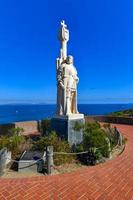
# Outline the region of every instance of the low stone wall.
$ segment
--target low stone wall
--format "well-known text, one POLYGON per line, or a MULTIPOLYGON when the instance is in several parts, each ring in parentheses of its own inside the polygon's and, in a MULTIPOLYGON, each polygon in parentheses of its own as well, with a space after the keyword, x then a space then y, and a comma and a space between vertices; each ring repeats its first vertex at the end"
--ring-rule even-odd
POLYGON ((10 130, 13 128, 17 128, 18 127, 23 129, 24 130, 23 135, 38 135, 39 133, 38 126, 39 122, 37 121, 26 121, 22 122, 15 122, 11 124, 4 124, 0 125, 0 135, 8 135, 10 134, 10 130))
POLYGON ((38 121, 26 121, 24 122, 18 122, 14 123, 15 127, 18 127, 23 129, 24 130, 23 135, 30 135, 35 134, 39 132, 38 129, 38 121))
MULTIPOLYGON (((10 124, 6 124, 0 125, 0 135, 5 135, 9 134, 9 130, 12 128, 19 127, 24 129, 23 135, 38 135, 40 134, 38 129, 39 125, 39 121, 27 121, 23 122, 18 122, 10 124)), ((85 121, 87 121, 91 122, 96 121, 110 123, 122 124, 133 125, 133 118, 123 117, 118 117, 102 115, 100 116, 85 116, 85 121)))
POLYGON ((91 122, 96 121, 110 123, 122 124, 133 125, 133 118, 124 117, 120 117, 108 116, 87 116, 86 115, 85 120, 91 122))

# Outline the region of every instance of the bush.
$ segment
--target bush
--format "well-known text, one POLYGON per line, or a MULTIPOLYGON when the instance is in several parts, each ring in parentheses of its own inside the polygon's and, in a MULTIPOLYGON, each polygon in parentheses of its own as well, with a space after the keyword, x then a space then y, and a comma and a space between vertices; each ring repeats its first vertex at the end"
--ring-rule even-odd
POLYGON ((88 154, 79 156, 80 158, 80 160, 85 160, 85 164, 87 159, 88 164, 95 164, 97 160, 99 160, 103 157, 109 157, 110 153, 110 141, 106 132, 101 128, 99 123, 98 122, 94 122, 90 123, 86 123, 84 127, 83 141, 82 143, 77 145, 76 148, 76 152, 88 151, 88 154), (81 159, 84 158, 86 159, 81 159))
POLYGON ((97 150, 96 151, 96 154, 98 150, 100 154, 101 152, 101 155, 106 157, 108 154, 108 145, 106 140, 107 136, 105 132, 101 129, 99 128, 95 128, 97 129, 93 129, 89 132, 90 131, 85 131, 84 136, 83 143, 84 149, 89 151, 90 148, 94 148, 94 146, 97 150))
POLYGON ((90 132, 90 134, 93 130, 100 129, 100 124, 97 122, 91 122, 93 123, 89 122, 85 124, 85 127, 84 132, 90 132))
POLYGON ((43 120, 42 120, 39 127, 39 131, 42 132, 42 135, 46 135, 50 132, 51 124, 50 122, 52 121, 49 119, 45 119, 43 120))
POLYGON ((1 136, 0 139, 0 150, 5 147, 9 150, 10 150, 10 142, 9 137, 5 136, 1 136))
MULTIPOLYGON (((54 152, 71 152, 71 148, 67 141, 63 140, 60 139, 54 131, 52 131, 52 132, 48 134, 50 135, 40 137, 40 139, 36 142, 34 142, 33 149, 34 150, 45 151, 47 146, 53 146, 54 152)), ((65 164, 63 163, 68 163, 72 162, 72 161, 74 158, 74 156, 68 155, 54 155, 54 162, 56 165, 65 164)))
POLYGON ((10 136, 13 135, 11 136, 16 135, 23 135, 21 134, 25 131, 23 130, 25 129, 18 127, 14 128, 11 128, 9 131, 9 135, 10 133, 9 137, 10 136))
POLYGON ((15 156, 19 153, 22 153, 22 148, 21 150, 20 146, 25 140, 23 136, 20 136, 16 134, 12 134, 14 135, 9 138, 10 144, 10 150, 11 150, 13 155, 15 156))
POLYGON ((21 153, 22 149, 21 150, 20 146, 24 141, 24 137, 22 136, 20 136, 15 133, 13 135, 9 137, 10 136, 6 137, 8 136, 1 136, 0 139, 0 149, 4 148, 5 146, 7 149, 7 150, 11 151, 13 156, 13 157, 17 155, 19 153, 21 153))

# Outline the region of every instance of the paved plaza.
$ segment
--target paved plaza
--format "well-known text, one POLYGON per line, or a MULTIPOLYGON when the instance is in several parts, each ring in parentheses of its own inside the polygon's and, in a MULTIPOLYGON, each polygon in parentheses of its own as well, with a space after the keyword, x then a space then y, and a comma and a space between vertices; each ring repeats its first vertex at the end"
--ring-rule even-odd
POLYGON ((78 170, 75 172, 57 175, 36 177, 29 178, 9 179, 1 178, 0 183, 0 200, 133 200, 133 126, 125 125, 116 125, 119 130, 123 133, 128 140, 126 144, 126 147, 123 153, 118 157, 103 164, 78 170))

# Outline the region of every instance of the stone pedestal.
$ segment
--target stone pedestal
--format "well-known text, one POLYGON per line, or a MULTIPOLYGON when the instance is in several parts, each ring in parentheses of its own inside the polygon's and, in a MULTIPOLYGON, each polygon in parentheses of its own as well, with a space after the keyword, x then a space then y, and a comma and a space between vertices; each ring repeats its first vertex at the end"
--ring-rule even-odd
POLYGON ((71 145, 81 143, 83 140, 83 133, 82 129, 78 131, 75 131, 74 128, 76 122, 80 122, 78 123, 83 124, 85 123, 84 116, 83 114, 69 114, 71 115, 63 116, 54 116, 51 120, 51 130, 56 131, 56 132, 61 138, 66 139, 69 143, 71 145))

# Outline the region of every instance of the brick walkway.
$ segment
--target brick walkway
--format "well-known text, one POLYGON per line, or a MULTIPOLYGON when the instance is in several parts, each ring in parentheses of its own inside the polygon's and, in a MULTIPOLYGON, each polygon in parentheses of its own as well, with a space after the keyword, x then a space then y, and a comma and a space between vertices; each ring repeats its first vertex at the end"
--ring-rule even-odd
POLYGON ((75 172, 59 175, 40 177, 25 178, 15 179, 2 179, 1 177, 0 184, 0 200, 133 200, 133 126, 123 125, 116 125, 128 139, 125 150, 121 155, 114 159, 102 164, 96 166, 78 170, 75 172))

